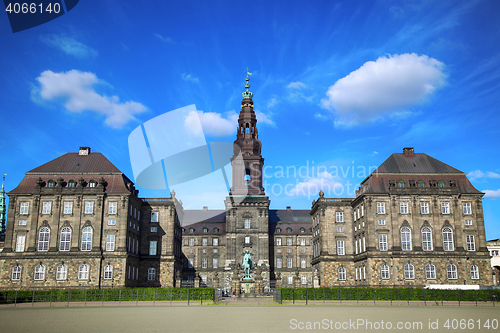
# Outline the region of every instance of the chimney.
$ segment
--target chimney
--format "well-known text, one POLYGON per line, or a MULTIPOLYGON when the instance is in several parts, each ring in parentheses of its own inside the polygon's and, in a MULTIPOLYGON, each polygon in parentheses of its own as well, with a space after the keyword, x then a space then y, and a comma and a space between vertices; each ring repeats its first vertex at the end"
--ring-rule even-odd
POLYGON ((412 147, 407 147, 403 148, 403 154, 406 156, 413 156, 414 154, 414 148, 412 147))
POLYGON ((291 211, 291 206, 287 206, 286 209, 287 211, 291 211))
POLYGON ((89 155, 90 153, 90 147, 80 147, 79 150, 79 155, 89 155))
POLYGON ((208 206, 203 206, 203 211, 208 211, 208 206))

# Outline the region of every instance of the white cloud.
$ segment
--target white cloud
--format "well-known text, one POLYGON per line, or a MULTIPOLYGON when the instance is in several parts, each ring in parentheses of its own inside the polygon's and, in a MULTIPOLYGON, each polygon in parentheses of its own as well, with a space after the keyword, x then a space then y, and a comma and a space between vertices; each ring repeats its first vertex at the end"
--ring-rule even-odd
POLYGON ((79 58, 94 57, 98 55, 98 52, 92 48, 81 43, 72 38, 54 34, 48 34, 40 37, 41 41, 48 45, 61 49, 65 53, 79 58))
POLYGON ((290 196, 314 196, 318 194, 320 190, 324 191, 326 196, 335 195, 335 193, 343 191, 343 186, 340 182, 337 177, 333 177, 329 172, 325 171, 318 173, 318 177, 309 177, 301 182, 297 182, 296 186, 291 190, 286 192, 290 196))
MULTIPOLYGON (((238 125, 238 120, 239 114, 232 110, 224 114, 213 112, 191 111, 185 121, 185 126, 191 129, 192 132, 200 135, 201 131, 207 135, 216 136, 218 137, 230 135, 235 133, 238 125), (197 125, 201 123, 202 129, 197 125), (195 119, 199 117, 199 122, 195 119)), ((258 123, 263 123, 271 125, 275 123, 263 113, 257 110, 255 111, 258 123)))
POLYGON ((470 180, 474 180, 482 178, 500 178, 500 174, 492 172, 487 172, 485 173, 480 170, 476 170, 469 173, 467 175, 470 180))
POLYGON ((445 76, 443 72, 444 64, 437 60, 424 55, 420 56, 415 54, 387 55, 373 61, 366 62, 360 68, 343 78, 338 80, 334 85, 330 86, 327 92, 327 99, 322 99, 322 106, 334 112, 337 118, 336 124, 341 125, 354 125, 373 121, 387 115, 391 115, 402 111, 406 108, 416 105, 424 101, 437 89, 445 83, 445 76))
POLYGON ((301 82, 297 81, 298 82, 291 82, 287 87, 287 88, 298 89, 307 88, 307 85, 301 82))
POLYGON ((169 37, 165 37, 157 33, 154 33, 154 36, 161 40, 163 42, 171 44, 175 44, 175 42, 169 37))
POLYGON ((329 117, 319 113, 318 113, 314 115, 314 118, 319 119, 317 120, 325 121, 329 119, 329 117))
POLYGON ((269 108, 274 106, 278 104, 280 102, 275 98, 273 98, 268 102, 267 107, 269 108))
POLYGON ((56 98, 62 98, 66 100, 64 106, 68 111, 79 113, 83 111, 93 111, 106 116, 105 124, 113 128, 120 128, 129 121, 135 119, 134 115, 142 112, 146 110, 145 106, 139 103, 133 101, 122 103, 119 102, 119 97, 115 96, 103 96, 94 91, 92 86, 100 82, 96 75, 92 73, 73 70, 66 72, 56 73, 49 70, 42 72, 37 79, 41 86, 39 90, 40 97, 46 100, 52 100, 56 98))
POLYGON ((500 196, 500 189, 496 190, 484 190, 481 192, 485 193, 485 198, 499 198, 500 196))
POLYGON ((181 76, 183 80, 196 83, 199 83, 199 79, 197 77, 193 77, 191 74, 181 73, 183 74, 181 76))

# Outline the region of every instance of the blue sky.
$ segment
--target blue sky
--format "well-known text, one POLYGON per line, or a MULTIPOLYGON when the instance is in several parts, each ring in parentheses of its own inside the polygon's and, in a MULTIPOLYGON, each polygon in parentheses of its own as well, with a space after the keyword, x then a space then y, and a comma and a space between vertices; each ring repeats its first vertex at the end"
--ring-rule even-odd
MULTIPOLYGON (((82 0, 74 9, 57 19, 37 27, 12 34, 6 14, 0 15, 0 73, 2 132, 0 137, 1 171, 7 173, 6 189, 11 191, 28 171, 67 152, 76 152, 79 146, 90 146, 94 152, 101 152, 130 178, 134 178, 128 150, 128 135, 144 122, 172 110, 194 104, 207 141, 233 141, 246 68, 252 72, 251 83, 266 169, 266 192, 270 196, 272 208, 310 208, 320 186, 338 189, 331 197, 354 197, 353 188, 391 154, 411 146, 467 173, 475 187, 486 194, 483 200, 487 239, 500 238, 500 158, 499 154, 500 56, 500 1, 490 1, 218 1, 100 1, 82 0)), ((188 208, 223 208, 224 187, 220 172, 195 182, 176 192, 188 208)), ((139 189, 142 197, 170 196, 167 191, 139 189)))

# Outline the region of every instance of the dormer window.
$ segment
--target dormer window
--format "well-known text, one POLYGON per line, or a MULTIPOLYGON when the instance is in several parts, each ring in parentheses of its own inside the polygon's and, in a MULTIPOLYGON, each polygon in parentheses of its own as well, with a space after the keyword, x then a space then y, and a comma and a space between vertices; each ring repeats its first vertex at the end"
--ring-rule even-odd
POLYGON ((287 228, 287 233, 291 233, 292 231, 292 229, 291 228, 287 228))
POLYGON ((300 228, 300 232, 303 233, 305 232, 305 228, 300 228))
POLYGON ((281 233, 282 229, 280 228, 276 228, 276 233, 281 233))
POLYGON ((94 180, 90 180, 89 185, 89 187, 93 188, 96 187, 96 182, 94 180))
POLYGON ((72 188, 76 187, 76 182, 74 180, 70 180, 68 183, 68 187, 72 188))
POLYGON ((419 182, 418 180, 418 187, 420 188, 424 188, 425 186, 425 185, 424 181, 420 180, 419 182))
POLYGON ((195 229, 194 228, 190 228, 189 231, 190 233, 194 233, 195 229))
POLYGON ((51 188, 55 187, 55 181, 53 180, 49 180, 47 183, 47 187, 51 188))
POLYGON ((445 185, 444 181, 439 181, 438 184, 439 189, 440 188, 444 188, 445 186, 445 185))
POLYGON ((213 229, 214 233, 218 233, 219 231, 219 229, 217 228, 215 228, 213 229))
POLYGON ((208 228, 203 228, 203 233, 208 233, 208 228))
POLYGON ((405 184, 403 180, 399 180, 401 181, 398 181, 398 188, 404 188, 405 186, 405 184))

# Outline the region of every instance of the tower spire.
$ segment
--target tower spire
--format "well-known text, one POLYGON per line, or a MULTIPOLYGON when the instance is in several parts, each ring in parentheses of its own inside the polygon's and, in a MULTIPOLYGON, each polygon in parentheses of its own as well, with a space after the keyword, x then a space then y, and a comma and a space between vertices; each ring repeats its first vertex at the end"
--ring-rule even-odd
POLYGON ((5 178, 6 174, 4 172, 2 185, 0 191, 0 240, 3 240, 5 235, 6 227, 6 212, 5 191, 4 186, 5 182, 5 178))
POLYGON ((264 195, 262 172, 264 161, 261 155, 261 143, 258 139, 257 120, 254 110, 253 98, 253 93, 249 91, 250 85, 249 81, 252 74, 247 69, 244 73, 247 74, 245 88, 247 89, 242 94, 241 110, 239 116, 238 123, 237 136, 234 142, 235 148, 232 160, 233 174, 231 194, 238 195, 264 195), (240 158, 237 157, 241 154, 240 158))

